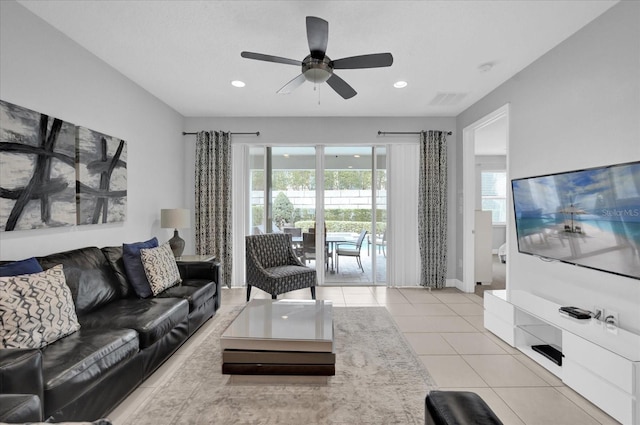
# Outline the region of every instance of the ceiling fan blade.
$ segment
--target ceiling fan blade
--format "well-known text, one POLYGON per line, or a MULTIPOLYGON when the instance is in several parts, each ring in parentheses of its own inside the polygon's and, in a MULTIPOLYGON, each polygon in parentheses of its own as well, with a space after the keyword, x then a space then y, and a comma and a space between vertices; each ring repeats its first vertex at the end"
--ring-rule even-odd
POLYGON ((389 53, 381 53, 377 54, 372 54, 357 56, 343 58, 332 61, 333 69, 355 69, 368 68, 387 67, 392 65, 393 61, 393 56, 389 53))
POLYGON ((243 51, 241 54, 242 57, 245 58, 278 63, 287 64, 301 66, 302 62, 297 60, 291 59, 275 56, 257 53, 243 51))
POLYGON ((341 96, 345 99, 349 99, 355 96, 357 93, 352 87, 341 78, 336 75, 337 74, 333 74, 326 82, 341 96))
POLYGON ((290 81, 277 91, 278 94, 289 94, 292 92, 303 83, 304 83, 306 79, 304 75, 305 74, 301 74, 296 77, 290 81))
POLYGON ((328 41, 328 22, 320 18, 311 16, 307 16, 306 19, 307 35, 310 52, 312 57, 316 59, 323 59, 326 52, 328 41))

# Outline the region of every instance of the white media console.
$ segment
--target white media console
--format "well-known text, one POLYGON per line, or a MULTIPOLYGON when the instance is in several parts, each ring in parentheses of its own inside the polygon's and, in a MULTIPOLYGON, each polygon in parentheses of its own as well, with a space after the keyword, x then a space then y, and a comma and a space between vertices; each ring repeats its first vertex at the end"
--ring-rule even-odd
POLYGON ((563 382, 624 425, 640 425, 640 336, 616 327, 611 327, 596 319, 578 320, 559 313, 560 305, 525 291, 510 291, 508 299, 506 289, 484 292, 484 327, 525 354, 560 378, 563 382), (554 354, 562 353, 561 365, 530 347, 539 345, 554 347, 554 354))

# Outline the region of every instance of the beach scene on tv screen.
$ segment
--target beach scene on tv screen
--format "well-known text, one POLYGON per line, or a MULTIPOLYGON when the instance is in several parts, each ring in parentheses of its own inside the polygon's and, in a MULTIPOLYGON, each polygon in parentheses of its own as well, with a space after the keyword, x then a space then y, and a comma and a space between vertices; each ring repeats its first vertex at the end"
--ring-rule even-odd
POLYGON ((580 265, 640 279, 640 162, 569 172, 537 177, 512 180, 518 248, 521 252, 580 265))

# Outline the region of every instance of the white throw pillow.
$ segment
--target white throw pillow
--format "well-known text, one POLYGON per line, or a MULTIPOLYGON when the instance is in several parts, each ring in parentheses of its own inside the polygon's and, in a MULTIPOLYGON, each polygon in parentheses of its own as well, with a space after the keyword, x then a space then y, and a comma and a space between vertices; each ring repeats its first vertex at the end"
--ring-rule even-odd
POLYGON ((142 264, 153 294, 155 296, 166 289, 176 284, 181 282, 180 276, 176 261, 168 242, 156 248, 144 249, 140 250, 142 264))
POLYGON ((80 329, 71 292, 67 285, 62 265, 57 265, 52 268, 38 273, 6 277, 0 277, 0 344, 2 348, 41 348, 80 329))

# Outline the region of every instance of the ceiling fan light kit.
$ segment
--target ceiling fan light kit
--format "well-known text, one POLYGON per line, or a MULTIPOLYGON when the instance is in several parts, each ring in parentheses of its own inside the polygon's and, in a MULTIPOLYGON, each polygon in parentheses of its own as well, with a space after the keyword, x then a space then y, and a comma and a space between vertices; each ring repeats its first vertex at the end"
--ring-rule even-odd
POLYGON ((309 55, 302 61, 302 74, 304 74, 306 80, 316 84, 326 82, 331 76, 333 72, 331 65, 331 61, 326 54, 322 60, 313 58, 309 55))
POLYGON ((392 65, 393 59, 391 53, 380 53, 349 57, 335 60, 331 60, 326 54, 328 39, 328 22, 318 17, 308 16, 306 20, 307 38, 310 54, 301 61, 270 55, 244 51, 240 54, 244 58, 284 64, 301 66, 301 74, 294 78, 276 92, 280 94, 289 94, 307 80, 317 85, 325 82, 342 97, 347 100, 358 93, 347 83, 334 73, 334 69, 357 69, 387 67, 392 65))

